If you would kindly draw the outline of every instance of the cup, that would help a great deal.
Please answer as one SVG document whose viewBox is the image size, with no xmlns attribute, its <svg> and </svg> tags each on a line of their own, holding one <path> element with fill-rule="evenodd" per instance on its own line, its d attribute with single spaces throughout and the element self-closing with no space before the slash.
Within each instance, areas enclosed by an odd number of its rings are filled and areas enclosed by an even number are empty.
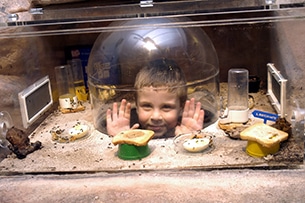
<svg viewBox="0 0 305 203">
<path fill-rule="evenodd" d="M 73 60 L 69 60 L 68 63 L 71 67 L 72 71 L 73 79 L 76 95 L 79 101 L 86 101 L 88 98 L 88 94 L 87 94 L 84 80 L 82 63 L 80 59 L 71 59 Z"/>
<path fill-rule="evenodd" d="M 248 93 L 249 90 L 248 85 L 248 78 L 249 78 L 248 74 L 248 70 L 241 68 L 233 68 L 229 70 L 228 75 L 228 109 L 233 110 L 247 110 L 248 108 L 248 98 L 249 100 Z"/>
<path fill-rule="evenodd" d="M 57 85 L 58 92 L 59 96 L 59 104 L 61 108 L 66 109 L 76 109 L 78 105 L 78 101 L 77 97 L 75 93 L 75 90 L 73 78 L 71 67 L 70 65 L 62 65 L 60 66 L 56 66 L 55 69 L 55 74 Z"/>
</svg>

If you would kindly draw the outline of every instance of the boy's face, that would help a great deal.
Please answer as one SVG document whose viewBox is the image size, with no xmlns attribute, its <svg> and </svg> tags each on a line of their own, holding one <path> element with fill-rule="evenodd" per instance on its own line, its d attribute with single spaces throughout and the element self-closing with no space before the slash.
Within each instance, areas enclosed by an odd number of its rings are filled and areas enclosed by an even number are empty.
<svg viewBox="0 0 305 203">
<path fill-rule="evenodd" d="M 137 111 L 139 119 L 139 122 L 143 129 L 153 130 L 155 133 L 154 137 L 160 137 L 164 135 L 168 132 L 176 127 L 181 110 L 182 110 L 178 96 L 174 93 L 169 92 L 166 90 L 157 90 L 151 87 L 144 87 L 138 92 L 137 99 Z"/>
</svg>

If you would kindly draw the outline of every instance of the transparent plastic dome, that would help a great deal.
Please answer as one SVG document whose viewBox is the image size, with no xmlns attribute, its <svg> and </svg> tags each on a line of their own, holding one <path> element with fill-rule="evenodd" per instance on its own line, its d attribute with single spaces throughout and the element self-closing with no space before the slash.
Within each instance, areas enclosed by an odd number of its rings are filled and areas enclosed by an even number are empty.
<svg viewBox="0 0 305 203">
<path fill-rule="evenodd" d="M 120 22 L 115 22 L 109 26 L 116 28 L 122 28 L 117 31 L 101 33 L 95 42 L 89 58 L 87 70 L 91 102 L 93 110 L 94 124 L 99 131 L 106 133 L 106 112 L 108 108 L 112 108 L 113 102 L 120 102 L 123 98 L 132 103 L 133 111 L 135 107 L 135 91 L 134 84 L 137 73 L 144 67 L 151 62 L 160 59 L 172 60 L 181 68 L 185 75 L 187 81 L 187 85 L 188 98 L 194 98 L 198 101 L 200 101 L 205 112 L 205 117 L 204 128 L 217 120 L 217 96 L 219 92 L 219 83 L 218 79 L 219 71 L 218 58 L 214 47 L 211 41 L 205 32 L 200 27 L 185 27 L 179 26 L 190 19 L 165 19 L 145 19 Z M 131 118 L 131 124 L 136 122 L 137 116 Z"/>
</svg>

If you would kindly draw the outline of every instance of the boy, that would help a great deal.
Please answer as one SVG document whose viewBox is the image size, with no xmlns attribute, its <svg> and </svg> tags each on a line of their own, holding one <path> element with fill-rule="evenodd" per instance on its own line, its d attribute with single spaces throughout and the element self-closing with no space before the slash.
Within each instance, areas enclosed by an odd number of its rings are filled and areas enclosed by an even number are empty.
<svg viewBox="0 0 305 203">
<path fill-rule="evenodd" d="M 131 129 L 135 129 L 138 128 L 152 130 L 155 132 L 154 138 L 169 137 L 202 129 L 204 120 L 204 110 L 201 109 L 201 103 L 197 102 L 195 105 L 195 99 L 187 100 L 187 90 L 185 77 L 182 71 L 173 61 L 165 59 L 160 59 L 152 62 L 146 67 L 143 68 L 137 75 L 135 83 L 136 95 L 136 106 L 138 117 L 138 123 L 134 124 Z M 113 136 L 124 130 L 130 129 L 130 124 L 131 104 L 124 99 L 123 99 L 119 108 L 117 103 L 114 103 L 112 111 L 108 108 L 106 117 L 107 123 L 107 133 Z"/>
</svg>

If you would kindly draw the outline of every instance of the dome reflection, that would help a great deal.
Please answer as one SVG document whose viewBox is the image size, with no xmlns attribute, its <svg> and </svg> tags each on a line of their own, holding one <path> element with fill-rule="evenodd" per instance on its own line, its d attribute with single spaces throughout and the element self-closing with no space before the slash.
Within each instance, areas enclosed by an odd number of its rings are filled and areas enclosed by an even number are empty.
<svg viewBox="0 0 305 203">
<path fill-rule="evenodd" d="M 119 31 L 101 33 L 95 42 L 90 55 L 87 70 L 90 94 L 94 115 L 94 123 L 96 128 L 105 134 L 105 113 L 107 109 L 112 107 L 113 102 L 120 102 L 122 98 L 126 99 L 134 105 L 134 95 L 135 93 L 134 84 L 137 73 L 151 62 L 160 59 L 168 59 L 174 61 L 183 71 L 187 80 L 188 96 L 189 98 L 193 97 L 202 103 L 202 107 L 205 109 L 205 126 L 215 122 L 217 118 L 217 98 L 219 85 L 218 80 L 219 71 L 217 54 L 211 41 L 204 31 L 200 28 L 194 27 L 179 27 L 184 21 L 176 19 L 162 18 L 164 19 L 147 19 L 135 20 L 124 22 L 116 22 L 111 24 L 112 27 L 120 27 Z M 136 122 L 136 118 L 131 122 Z"/>
</svg>

